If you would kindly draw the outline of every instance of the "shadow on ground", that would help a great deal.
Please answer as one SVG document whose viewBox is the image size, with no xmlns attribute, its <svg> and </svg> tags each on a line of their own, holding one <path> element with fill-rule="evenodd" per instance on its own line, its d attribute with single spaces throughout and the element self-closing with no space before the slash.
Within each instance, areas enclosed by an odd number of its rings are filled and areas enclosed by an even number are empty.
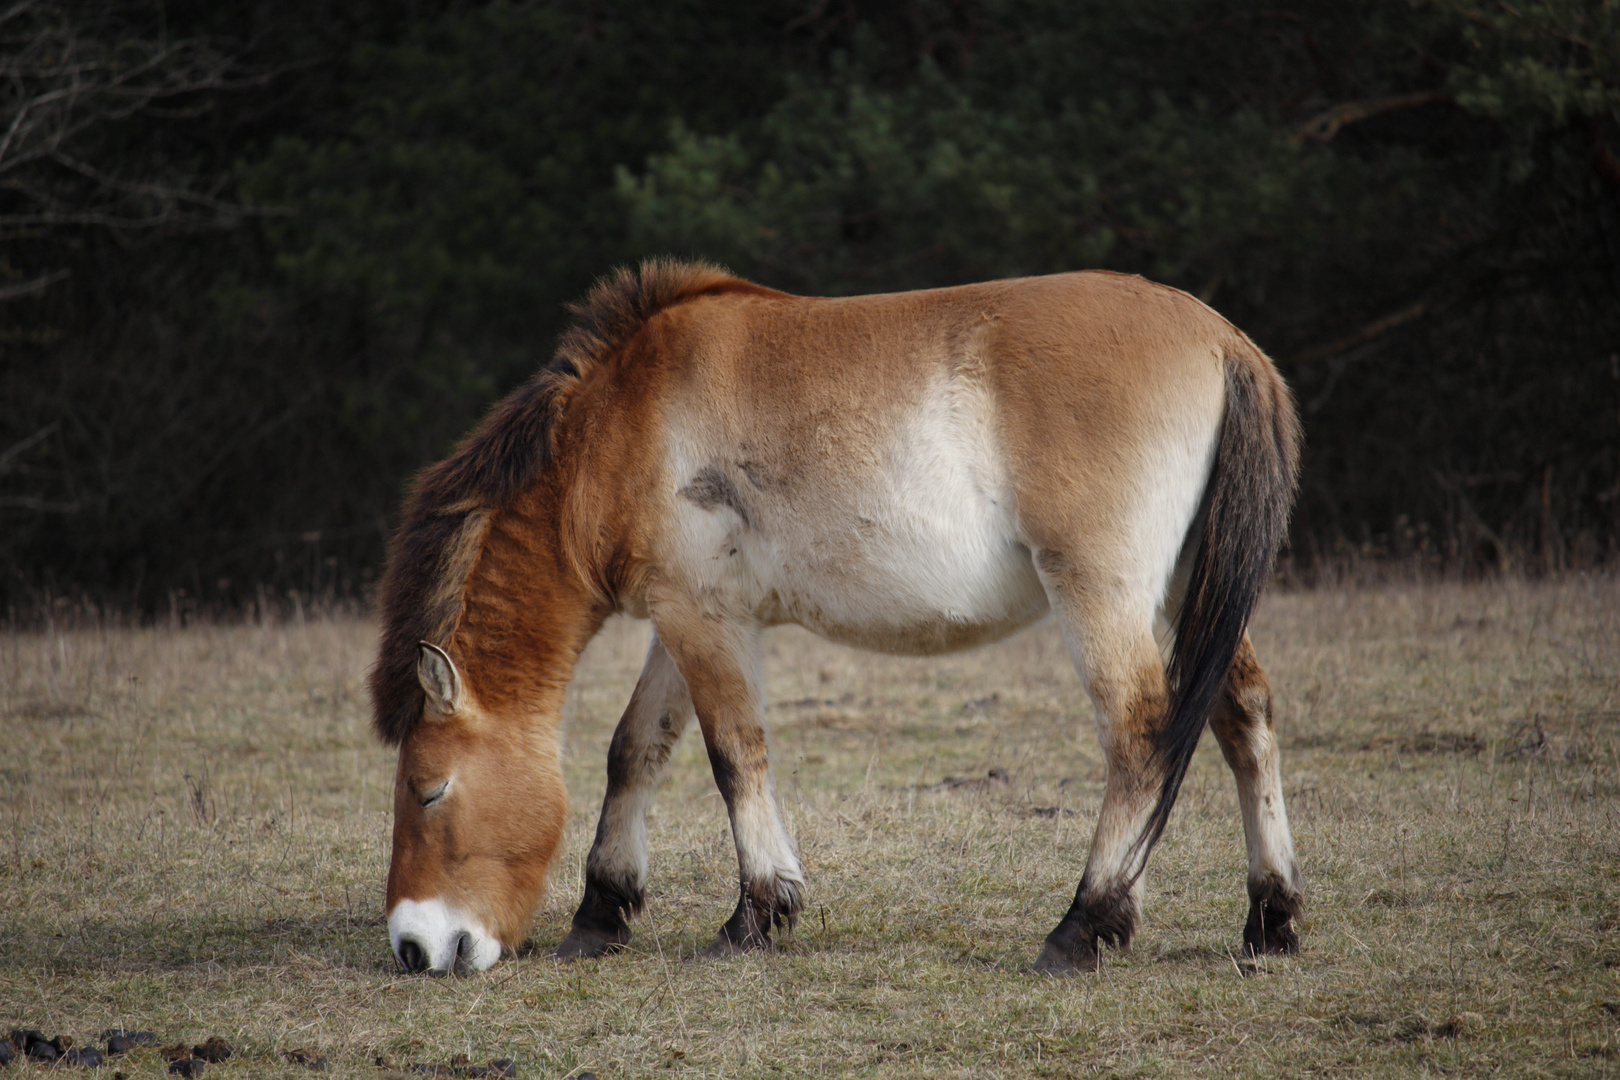
<svg viewBox="0 0 1620 1080">
<path fill-rule="evenodd" d="M 125 921 L 90 919 L 63 927 L 38 929 L 14 926 L 0 934 L 0 970 L 34 973 L 46 968 L 57 973 L 178 970 L 203 965 L 232 968 L 298 965 L 312 965 L 368 974 L 391 974 L 397 969 L 387 943 L 386 921 L 381 914 L 361 916 L 340 911 L 313 917 L 245 921 L 236 917 L 202 916 L 163 921 Z"/>
</svg>

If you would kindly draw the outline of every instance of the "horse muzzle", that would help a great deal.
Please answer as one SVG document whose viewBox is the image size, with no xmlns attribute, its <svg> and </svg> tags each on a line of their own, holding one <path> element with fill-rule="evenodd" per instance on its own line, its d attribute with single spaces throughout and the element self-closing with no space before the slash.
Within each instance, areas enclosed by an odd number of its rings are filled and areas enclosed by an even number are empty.
<svg viewBox="0 0 1620 1080">
<path fill-rule="evenodd" d="M 501 942 L 488 932 L 476 918 L 437 899 L 421 901 L 405 899 L 398 902 L 388 916 L 390 940 L 395 957 L 405 970 L 414 973 L 463 973 L 488 969 L 501 957 Z"/>
</svg>

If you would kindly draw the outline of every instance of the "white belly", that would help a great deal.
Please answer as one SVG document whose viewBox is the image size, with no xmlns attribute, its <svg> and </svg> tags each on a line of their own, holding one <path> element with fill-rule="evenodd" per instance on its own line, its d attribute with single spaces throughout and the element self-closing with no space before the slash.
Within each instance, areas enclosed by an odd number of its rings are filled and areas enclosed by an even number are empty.
<svg viewBox="0 0 1620 1080">
<path fill-rule="evenodd" d="M 1002 637 L 1038 619 L 1049 607 L 1027 549 L 1003 534 L 979 528 L 945 527 L 937 519 L 892 519 L 860 527 L 860 543 L 847 545 L 839 555 L 817 558 L 814 554 L 779 571 L 773 601 L 761 606 L 760 616 L 770 622 L 794 622 L 834 641 L 880 651 L 923 654 L 957 650 Z"/>
<path fill-rule="evenodd" d="M 743 609 L 766 624 L 795 622 L 831 640 L 885 652 L 931 653 L 963 648 L 1004 636 L 1045 614 L 1048 601 L 1017 527 L 1016 511 L 983 397 L 947 385 L 929 397 L 903 425 L 864 456 L 813 462 L 780 483 L 754 484 L 748 471 L 730 465 L 724 448 L 706 447 L 675 458 L 676 476 L 706 475 L 707 481 L 677 499 L 679 558 L 696 589 L 730 610 Z"/>
</svg>

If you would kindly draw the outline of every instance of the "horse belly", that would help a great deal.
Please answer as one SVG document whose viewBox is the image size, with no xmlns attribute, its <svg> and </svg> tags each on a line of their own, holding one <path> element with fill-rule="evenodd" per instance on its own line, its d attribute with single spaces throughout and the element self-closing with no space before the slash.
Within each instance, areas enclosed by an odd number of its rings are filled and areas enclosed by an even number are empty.
<svg viewBox="0 0 1620 1080">
<path fill-rule="evenodd" d="M 774 593 L 776 621 L 795 622 L 830 640 L 876 651 L 906 654 L 928 654 L 958 650 L 998 639 L 1040 618 L 1049 608 L 1027 548 L 1015 543 L 997 543 L 1001 537 L 933 533 L 900 537 L 869 538 L 858 555 L 846 550 L 842 559 L 807 558 L 800 573 L 784 572 Z"/>
<path fill-rule="evenodd" d="M 804 502 L 825 509 L 807 513 L 804 506 L 780 505 L 751 555 L 761 578 L 770 580 L 774 621 L 794 622 L 834 641 L 886 652 L 924 654 L 950 651 L 1001 638 L 1045 614 L 1048 601 L 1029 552 L 1019 536 L 1012 497 L 992 442 L 967 401 L 940 394 L 896 434 L 878 466 L 843 477 L 822 476 L 824 497 Z"/>
</svg>

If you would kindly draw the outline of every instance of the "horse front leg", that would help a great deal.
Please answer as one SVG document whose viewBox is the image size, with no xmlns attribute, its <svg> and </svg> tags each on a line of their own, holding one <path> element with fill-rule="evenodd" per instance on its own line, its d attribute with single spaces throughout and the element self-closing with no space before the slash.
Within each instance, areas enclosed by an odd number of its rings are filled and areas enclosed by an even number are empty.
<svg viewBox="0 0 1620 1080">
<path fill-rule="evenodd" d="M 624 947 L 632 937 L 627 918 L 642 909 L 648 868 L 646 816 L 673 749 L 694 713 L 686 682 L 655 633 L 642 673 L 610 744 L 607 767 L 607 786 L 596 836 L 586 862 L 584 895 L 569 932 L 555 952 L 557 959 L 568 960 L 598 956 Z"/>
<path fill-rule="evenodd" d="M 706 613 L 696 618 L 671 618 L 660 622 L 660 631 L 687 681 L 717 786 L 727 806 L 737 852 L 739 869 L 739 900 L 734 911 L 703 955 L 713 957 L 743 950 L 772 948 L 772 930 L 792 926 L 803 905 L 803 872 L 779 814 L 770 773 L 764 727 L 759 628 L 751 623 L 725 620 Z"/>
</svg>

